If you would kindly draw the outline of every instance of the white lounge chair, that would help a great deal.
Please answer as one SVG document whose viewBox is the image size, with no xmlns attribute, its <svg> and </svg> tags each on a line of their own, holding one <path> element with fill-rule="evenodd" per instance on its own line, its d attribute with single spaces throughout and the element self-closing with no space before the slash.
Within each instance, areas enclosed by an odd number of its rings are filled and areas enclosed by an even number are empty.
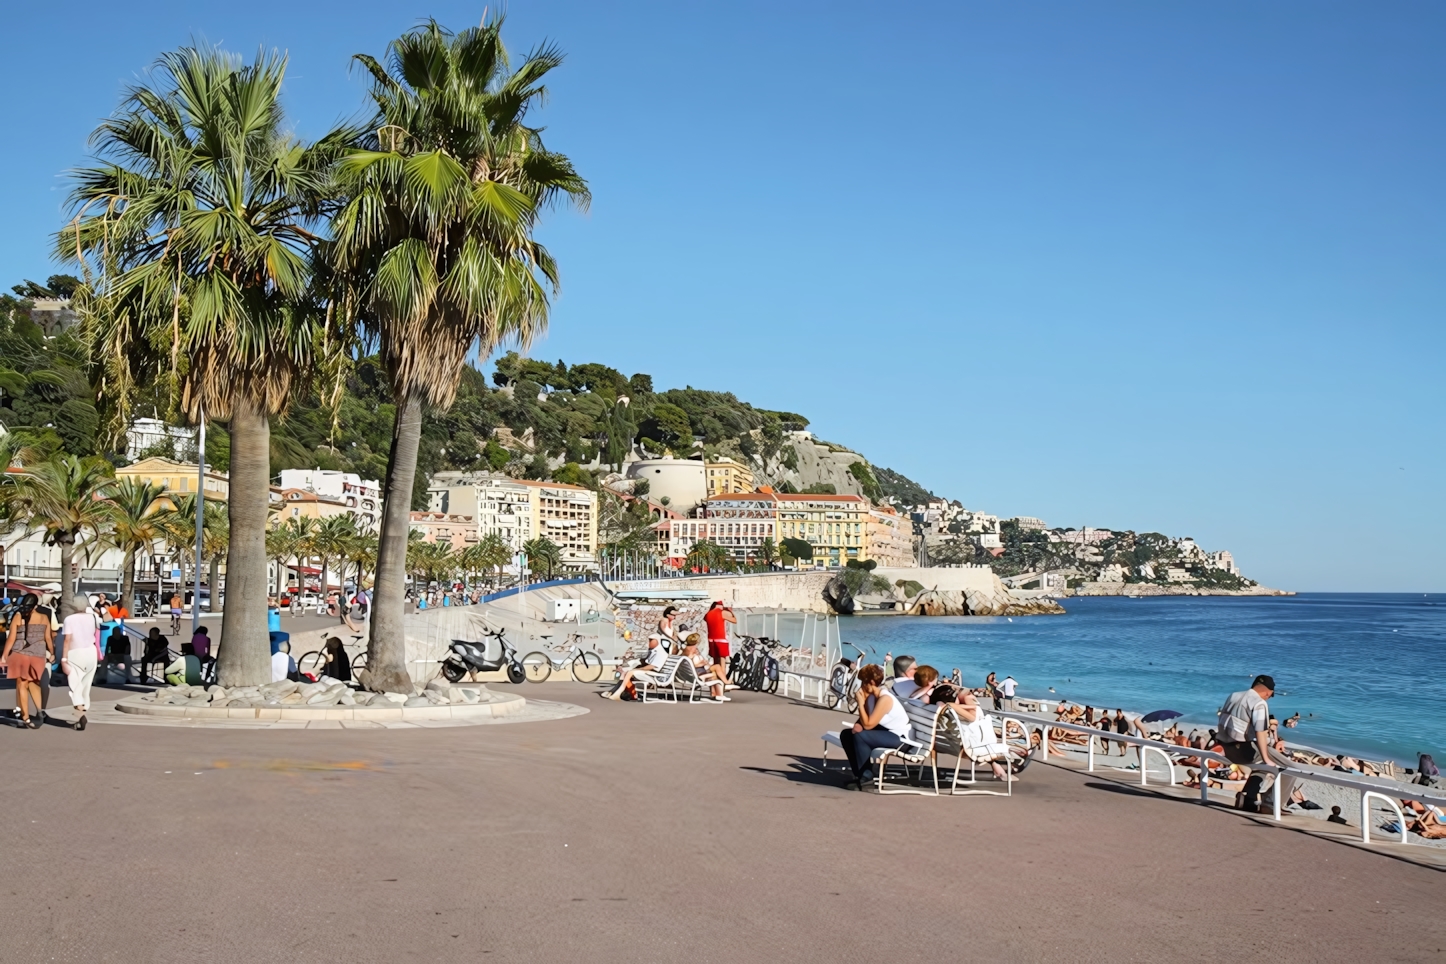
<svg viewBox="0 0 1446 964">
<path fill-rule="evenodd" d="M 935 752 L 957 756 L 956 766 L 949 785 L 950 795 L 989 795 L 1012 796 L 1012 786 L 1015 779 L 1011 766 L 1010 749 L 995 730 L 995 721 L 981 709 L 975 723 L 964 723 L 952 706 L 939 715 L 935 738 Z M 1006 772 L 1005 791 L 979 789 L 959 790 L 960 786 L 980 786 L 976 768 L 994 762 L 1002 763 Z M 971 764 L 969 778 L 966 782 L 958 779 L 965 759 Z"/>
<path fill-rule="evenodd" d="M 649 691 L 660 692 L 665 689 L 670 690 L 676 702 L 677 697 L 677 676 L 680 665 L 687 661 L 683 656 L 670 656 L 657 671 L 638 671 L 633 674 L 632 680 L 642 702 L 646 704 Z"/>
<path fill-rule="evenodd" d="M 700 677 L 696 668 L 691 661 L 684 657 L 678 668 L 675 679 L 675 690 L 687 690 L 689 694 L 689 702 L 698 702 L 700 697 L 704 695 L 711 695 L 711 690 L 715 687 L 722 687 L 721 683 L 711 677 L 705 679 Z"/>
</svg>

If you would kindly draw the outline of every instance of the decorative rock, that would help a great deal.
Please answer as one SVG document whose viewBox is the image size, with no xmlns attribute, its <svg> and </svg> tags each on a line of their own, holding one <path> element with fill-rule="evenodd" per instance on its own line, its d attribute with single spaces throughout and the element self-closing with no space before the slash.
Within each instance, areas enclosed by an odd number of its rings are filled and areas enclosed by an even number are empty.
<svg viewBox="0 0 1446 964">
<path fill-rule="evenodd" d="M 427 702 L 436 705 L 448 705 L 451 701 L 450 697 L 434 690 L 428 690 L 422 698 Z"/>
<path fill-rule="evenodd" d="M 302 704 L 306 701 L 300 692 L 293 692 L 281 698 L 280 703 L 284 705 L 291 705 Z"/>
<path fill-rule="evenodd" d="M 352 706 L 356 705 L 356 699 L 348 692 L 341 694 L 338 700 L 338 705 L 348 706 Z"/>
<path fill-rule="evenodd" d="M 419 696 L 415 696 L 407 699 L 404 705 L 406 707 L 417 707 L 434 705 L 431 701 L 424 697 Z"/>
<path fill-rule="evenodd" d="M 218 685 L 212 685 L 206 688 L 206 692 L 211 694 L 213 701 L 217 699 L 223 699 L 227 697 L 228 693 L 226 689 Z"/>
<path fill-rule="evenodd" d="M 294 692 L 299 689 L 300 684 L 289 680 L 282 680 L 262 685 L 259 689 L 260 694 L 268 698 L 279 699 Z"/>
<path fill-rule="evenodd" d="M 213 707 L 225 707 L 234 705 L 234 701 L 228 698 L 221 697 L 223 698 L 213 698 L 210 705 Z"/>
<path fill-rule="evenodd" d="M 319 682 L 301 685 L 297 691 L 303 699 L 309 701 L 312 696 L 326 691 L 327 685 Z"/>
</svg>

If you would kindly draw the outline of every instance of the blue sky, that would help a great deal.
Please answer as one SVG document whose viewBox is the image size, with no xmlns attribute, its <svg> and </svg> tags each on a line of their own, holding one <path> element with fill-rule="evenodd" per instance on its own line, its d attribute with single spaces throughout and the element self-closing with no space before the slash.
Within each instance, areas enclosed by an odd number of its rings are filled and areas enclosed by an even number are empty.
<svg viewBox="0 0 1446 964">
<path fill-rule="evenodd" d="M 1041 516 L 1051 524 L 1155 529 L 1233 551 L 1248 575 L 1298 590 L 1446 591 L 1443 285 L 1444 8 L 1424 3 L 1095 4 L 599 3 L 518 1 L 509 5 L 509 43 L 519 51 L 550 38 L 569 53 L 543 116 L 550 145 L 571 155 L 595 192 L 591 212 L 552 215 L 544 235 L 563 266 L 563 292 L 539 355 L 652 373 L 660 385 L 729 389 L 755 404 L 808 414 L 816 431 L 975 509 Z M 86 135 L 158 52 L 198 36 L 248 54 L 263 44 L 291 52 L 287 103 L 303 136 L 361 109 L 362 81 L 346 64 L 429 14 L 455 27 L 478 21 L 483 4 L 393 2 L 200 4 L 130 2 L 125 9 L 86 1 L 12 9 L 4 81 L 0 262 L 3 284 L 50 273 L 47 236 L 62 220 L 63 171 L 84 157 Z"/>
</svg>

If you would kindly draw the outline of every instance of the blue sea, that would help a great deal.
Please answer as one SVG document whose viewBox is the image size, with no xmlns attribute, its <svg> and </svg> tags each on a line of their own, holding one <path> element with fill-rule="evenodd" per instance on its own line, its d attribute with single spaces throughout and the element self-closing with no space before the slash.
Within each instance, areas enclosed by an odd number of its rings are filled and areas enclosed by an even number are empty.
<svg viewBox="0 0 1446 964">
<path fill-rule="evenodd" d="M 1061 600 L 1068 615 L 1003 618 L 932 618 L 854 617 L 839 620 L 843 639 L 873 650 L 868 661 L 880 661 L 886 653 L 911 655 L 947 674 L 957 666 L 969 685 L 979 686 L 989 671 L 1016 677 L 1022 696 L 1058 699 L 1141 712 L 1166 709 L 1183 712 L 1182 725 L 1214 726 L 1216 710 L 1229 692 L 1246 688 L 1257 673 L 1272 674 L 1278 686 L 1271 710 L 1281 720 L 1299 711 L 1302 721 L 1287 739 L 1325 750 L 1414 764 L 1421 751 L 1446 760 L 1446 594 L 1305 594 L 1289 597 L 1086 597 Z"/>
</svg>

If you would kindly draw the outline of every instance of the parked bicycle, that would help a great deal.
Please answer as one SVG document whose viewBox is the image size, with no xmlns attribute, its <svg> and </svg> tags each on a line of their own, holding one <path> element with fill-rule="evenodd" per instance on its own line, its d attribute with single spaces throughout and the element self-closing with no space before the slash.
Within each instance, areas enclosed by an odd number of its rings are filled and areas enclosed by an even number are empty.
<svg viewBox="0 0 1446 964">
<path fill-rule="evenodd" d="M 757 637 L 742 635 L 740 644 L 729 663 L 728 678 L 740 688 L 754 691 L 771 693 L 776 692 L 780 674 L 779 654 L 787 650 L 778 641 L 765 637 Z"/>
<path fill-rule="evenodd" d="M 555 672 L 561 671 L 570 662 L 572 675 L 578 682 L 596 682 L 603 675 L 603 662 L 597 650 L 586 650 L 580 645 L 581 635 L 570 632 L 565 643 L 553 648 L 561 654 L 555 658 L 542 651 L 534 651 L 523 657 L 522 664 L 527 680 L 534 683 L 545 682 Z"/>
<path fill-rule="evenodd" d="M 836 708 L 842 701 L 849 713 L 858 713 L 857 693 L 859 689 L 858 671 L 867 652 L 873 651 L 865 650 L 849 642 L 842 642 L 841 645 L 854 649 L 858 655 L 854 660 L 843 656 L 830 671 L 828 685 L 824 695 L 826 705 L 831 709 Z"/>
</svg>

